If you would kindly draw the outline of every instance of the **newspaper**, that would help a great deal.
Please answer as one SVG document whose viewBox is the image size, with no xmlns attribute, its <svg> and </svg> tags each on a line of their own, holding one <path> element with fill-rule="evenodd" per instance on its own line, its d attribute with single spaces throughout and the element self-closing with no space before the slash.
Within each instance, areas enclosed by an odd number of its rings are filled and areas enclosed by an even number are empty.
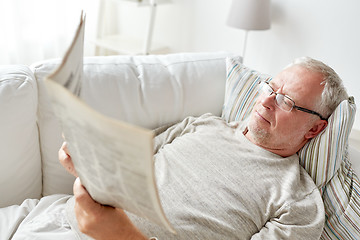
<svg viewBox="0 0 360 240">
<path fill-rule="evenodd" d="M 171 232 L 175 232 L 166 217 L 161 206 L 155 180 L 153 154 L 153 131 L 139 127 L 104 116 L 90 107 L 76 96 L 80 94 L 83 63 L 83 49 L 85 18 L 82 13 L 78 29 L 71 45 L 59 67 L 45 79 L 45 84 L 52 103 L 54 112 L 61 124 L 65 140 L 68 142 L 68 149 L 71 156 L 77 173 L 81 181 L 94 200 L 102 204 L 121 208 L 165 227 Z"/>
<path fill-rule="evenodd" d="M 83 58 L 84 40 L 85 20 L 85 16 L 82 11 L 79 25 L 75 34 L 75 36 L 62 61 L 60 66 L 51 74 L 47 77 L 50 79 L 60 84 L 65 87 L 74 94 L 78 96 L 80 95 L 81 87 L 81 82 L 83 71 Z"/>
</svg>

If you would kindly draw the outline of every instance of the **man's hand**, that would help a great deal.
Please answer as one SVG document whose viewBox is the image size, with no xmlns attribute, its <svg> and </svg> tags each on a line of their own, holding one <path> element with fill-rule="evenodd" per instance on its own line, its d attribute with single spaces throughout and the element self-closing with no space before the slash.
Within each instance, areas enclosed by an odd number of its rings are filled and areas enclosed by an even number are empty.
<svg viewBox="0 0 360 240">
<path fill-rule="evenodd" d="M 60 162 L 62 165 L 68 172 L 76 177 L 78 177 L 75 169 L 70 155 L 69 154 L 67 147 L 67 143 L 65 142 L 64 141 L 58 153 L 58 157 Z"/>
<path fill-rule="evenodd" d="M 93 200 L 85 188 L 81 183 L 79 178 L 76 178 L 73 189 L 75 197 L 75 213 L 80 231 L 98 240 L 116 240 L 133 240 L 137 239 L 142 240 L 148 239 L 136 228 L 122 209 L 115 208 L 101 205 Z"/>
<path fill-rule="evenodd" d="M 81 183 L 78 177 L 74 183 L 73 189 L 75 198 L 75 213 L 78 223 L 80 231 L 90 236 L 95 239 L 100 240 L 104 239 L 109 240 L 115 239 L 118 240 L 124 239 L 131 240 L 138 240 L 147 239 L 132 223 L 123 210 L 107 206 L 104 206 L 94 201 Z M 68 172 L 77 177 L 77 174 L 67 148 L 67 143 L 64 141 L 58 153 L 59 161 Z"/>
</svg>

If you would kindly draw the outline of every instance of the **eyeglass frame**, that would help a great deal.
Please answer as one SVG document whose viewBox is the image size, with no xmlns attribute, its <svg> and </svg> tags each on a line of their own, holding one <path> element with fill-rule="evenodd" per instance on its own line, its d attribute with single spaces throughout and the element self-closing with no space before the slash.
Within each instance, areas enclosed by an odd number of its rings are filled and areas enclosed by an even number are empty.
<svg viewBox="0 0 360 240">
<path fill-rule="evenodd" d="M 295 105 L 295 101 L 292 100 L 289 96 L 279 93 L 275 92 L 273 88 L 270 86 L 269 82 L 265 81 L 259 81 L 260 86 L 260 90 L 262 90 L 265 85 L 265 84 L 269 87 L 269 91 L 271 89 L 272 92 L 271 92 L 269 96 L 270 96 L 273 94 L 275 94 L 275 100 L 277 95 L 284 96 L 282 97 L 286 98 L 292 102 L 292 106 L 288 112 L 289 112 L 294 108 L 297 110 L 307 113 L 311 114 L 316 115 L 322 120 L 326 120 L 327 122 L 327 118 L 325 118 L 320 114 L 319 113 L 312 110 Z M 275 102 L 275 103 L 281 110 L 286 111 L 288 111 L 283 109 L 278 105 L 277 100 L 276 99 Z"/>
</svg>

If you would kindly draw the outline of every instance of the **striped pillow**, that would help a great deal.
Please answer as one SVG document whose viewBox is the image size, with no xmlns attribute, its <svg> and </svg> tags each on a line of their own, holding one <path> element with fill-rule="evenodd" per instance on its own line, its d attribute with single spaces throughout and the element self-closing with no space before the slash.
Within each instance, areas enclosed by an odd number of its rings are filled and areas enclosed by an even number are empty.
<svg viewBox="0 0 360 240">
<path fill-rule="evenodd" d="M 355 240 L 360 239 L 360 186 L 359 179 L 354 171 L 351 167 L 351 164 L 346 154 L 344 161 L 341 162 L 340 167 L 333 177 L 325 186 L 322 194 L 325 208 L 325 214 L 326 220 L 322 234 L 320 239 L 325 240 L 341 239 L 346 240 Z"/>
<path fill-rule="evenodd" d="M 321 190 L 324 186 L 334 175 L 339 168 L 341 163 L 345 157 L 345 149 L 348 144 L 348 140 L 355 117 L 356 107 L 354 103 L 354 99 L 352 97 L 347 100 L 342 101 L 329 118 L 327 128 L 305 145 L 298 153 L 300 159 L 300 163 L 313 179 L 318 188 Z"/>
<path fill-rule="evenodd" d="M 222 113 L 222 117 L 229 122 L 232 121 L 242 121 L 247 118 L 250 114 L 258 96 L 258 89 L 261 81 L 271 81 L 271 76 L 263 74 L 248 68 L 241 63 L 242 58 L 238 57 L 235 57 L 226 59 L 227 75 L 225 95 L 225 101 L 223 107 Z"/>
</svg>

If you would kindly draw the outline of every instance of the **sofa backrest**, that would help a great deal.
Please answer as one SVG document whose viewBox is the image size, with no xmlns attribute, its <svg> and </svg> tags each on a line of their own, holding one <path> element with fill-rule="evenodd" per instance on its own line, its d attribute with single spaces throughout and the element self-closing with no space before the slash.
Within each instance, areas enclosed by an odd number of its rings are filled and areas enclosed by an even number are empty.
<svg viewBox="0 0 360 240">
<path fill-rule="evenodd" d="M 15 204 L 20 204 L 25 198 L 37 198 L 41 197 L 42 187 L 41 160 L 39 146 L 38 130 L 36 122 L 37 118 L 36 114 L 38 101 L 37 96 L 37 85 L 32 72 L 27 66 L 13 65 L 7 66 L 0 66 L 0 207 L 4 207 Z"/>
<path fill-rule="evenodd" d="M 225 58 L 234 54 L 223 52 L 213 53 L 189 53 L 162 55 L 138 56 L 124 56 L 88 57 L 84 59 L 84 73 L 80 96 L 83 100 L 96 110 L 108 116 L 144 127 L 153 129 L 162 125 L 177 122 L 190 115 L 196 116 L 209 112 L 220 116 L 224 99 L 224 93 L 226 77 Z M 58 193 L 72 193 L 72 184 L 74 179 L 62 168 L 58 161 L 57 153 L 62 143 L 61 132 L 59 125 L 54 117 L 43 82 L 43 78 L 55 69 L 59 65 L 59 60 L 53 60 L 31 65 L 38 83 L 39 100 L 38 118 L 43 166 L 43 195 Z"/>
</svg>

